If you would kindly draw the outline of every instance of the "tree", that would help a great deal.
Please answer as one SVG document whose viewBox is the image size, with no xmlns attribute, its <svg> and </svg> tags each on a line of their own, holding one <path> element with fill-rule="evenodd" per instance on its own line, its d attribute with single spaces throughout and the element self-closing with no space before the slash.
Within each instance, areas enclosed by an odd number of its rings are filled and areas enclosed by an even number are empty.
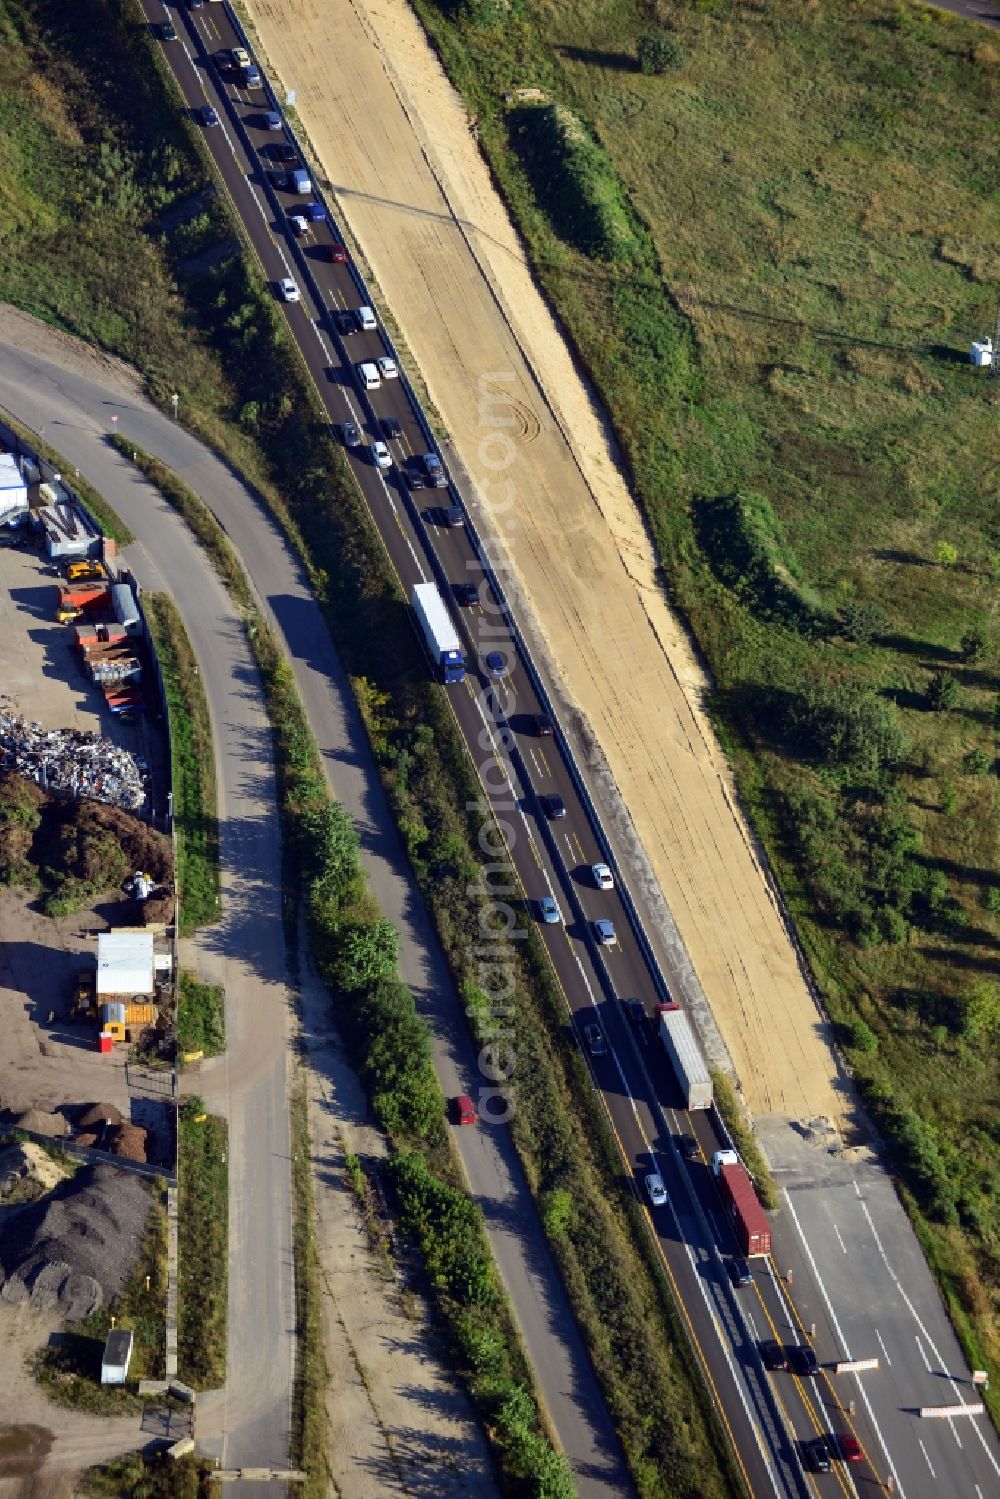
<svg viewBox="0 0 1000 1499">
<path fill-rule="evenodd" d="M 958 561 L 958 549 L 953 543 L 941 540 L 937 543 L 935 549 L 935 560 L 940 566 L 951 567 Z"/>
<path fill-rule="evenodd" d="M 935 673 L 929 681 L 926 691 L 926 702 L 932 711 L 947 711 L 954 707 L 958 701 L 959 689 L 957 680 L 948 672 L 942 670 Z"/>
<path fill-rule="evenodd" d="M 970 663 L 982 662 L 987 653 L 988 640 L 984 630 L 973 628 L 963 634 L 960 643 L 960 647 L 963 659 Z"/>
<path fill-rule="evenodd" d="M 976 748 L 965 755 L 963 762 L 963 769 L 966 775 L 982 776 L 988 773 L 993 763 L 992 758 L 988 752 L 981 748 Z"/>
<path fill-rule="evenodd" d="M 639 39 L 637 51 L 640 70 L 647 75 L 661 75 L 672 69 L 679 69 L 683 67 L 686 59 L 683 47 L 677 38 L 660 27 L 641 34 Z"/>
<path fill-rule="evenodd" d="M 906 742 L 892 706 L 869 690 L 850 683 L 831 683 L 809 681 L 790 702 L 786 717 L 787 728 L 808 753 L 829 764 L 845 764 L 873 773 L 899 759 Z"/>
<path fill-rule="evenodd" d="M 846 605 L 840 613 L 840 632 L 848 640 L 862 646 L 869 644 L 873 638 L 886 632 L 889 621 L 884 611 L 878 604 L 868 601 L 857 601 Z"/>
<path fill-rule="evenodd" d="M 989 980 L 983 979 L 974 983 L 964 995 L 963 1032 L 966 1039 L 973 1040 L 989 1036 L 1000 1027 L 1000 986 Z"/>
</svg>

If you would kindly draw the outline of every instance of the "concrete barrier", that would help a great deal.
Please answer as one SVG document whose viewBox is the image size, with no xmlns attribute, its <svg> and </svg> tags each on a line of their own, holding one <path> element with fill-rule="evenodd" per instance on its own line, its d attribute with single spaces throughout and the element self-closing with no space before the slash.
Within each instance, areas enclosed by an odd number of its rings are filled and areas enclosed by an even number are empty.
<svg viewBox="0 0 1000 1499">
<path fill-rule="evenodd" d="M 835 1367 L 835 1373 L 839 1374 L 852 1372 L 860 1372 L 879 1368 L 879 1357 L 866 1359 L 845 1361 L 838 1362 Z"/>
<path fill-rule="evenodd" d="M 939 1407 L 920 1407 L 920 1418 L 950 1418 L 954 1416 L 973 1416 L 983 1414 L 984 1410 L 983 1404 L 956 1404 Z"/>
</svg>

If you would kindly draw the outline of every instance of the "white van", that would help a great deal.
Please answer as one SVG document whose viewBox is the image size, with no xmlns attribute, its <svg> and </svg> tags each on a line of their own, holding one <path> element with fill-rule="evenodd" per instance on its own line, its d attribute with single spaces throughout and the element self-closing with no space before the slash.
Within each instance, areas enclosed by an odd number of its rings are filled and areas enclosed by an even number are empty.
<svg viewBox="0 0 1000 1499">
<path fill-rule="evenodd" d="M 357 378 L 362 389 L 371 390 L 379 388 L 381 384 L 381 378 L 375 362 L 366 361 L 356 365 Z"/>
<path fill-rule="evenodd" d="M 357 316 L 362 329 L 366 331 L 374 331 L 377 327 L 377 322 L 373 310 L 368 306 L 361 306 L 357 311 Z"/>
</svg>

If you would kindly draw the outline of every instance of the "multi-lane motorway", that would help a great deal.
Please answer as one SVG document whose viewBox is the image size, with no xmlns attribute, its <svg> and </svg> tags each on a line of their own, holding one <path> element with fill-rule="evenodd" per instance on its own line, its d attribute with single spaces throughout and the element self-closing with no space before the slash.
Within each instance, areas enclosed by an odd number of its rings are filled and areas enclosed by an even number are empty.
<svg viewBox="0 0 1000 1499">
<path fill-rule="evenodd" d="M 366 330 L 348 316 L 371 301 L 329 215 L 291 225 L 317 194 L 289 192 L 275 180 L 295 147 L 285 129 L 267 116 L 278 105 L 263 89 L 245 87 L 244 74 L 223 54 L 246 43 L 223 4 L 168 11 L 145 0 L 151 25 L 171 20 L 179 36 L 163 47 L 193 119 L 209 104 L 219 119 L 200 128 L 276 297 L 285 277 L 293 280 L 299 299 L 283 303 L 289 324 L 336 431 L 353 422 L 362 442 L 347 452 L 404 592 L 420 581 L 438 581 L 463 637 L 470 669 L 465 683 L 449 690 L 449 699 L 488 796 L 487 818 L 501 828 L 532 912 L 543 897 L 554 896 L 563 920 L 540 926 L 574 1026 L 638 1193 L 647 1171 L 659 1170 L 668 1192 L 667 1205 L 647 1208 L 662 1258 L 745 1481 L 753 1495 L 862 1494 L 888 1488 L 913 1499 L 944 1483 L 971 1499 L 995 1492 L 1000 1476 L 995 1432 L 978 1417 L 930 1422 L 899 1408 L 896 1382 L 877 1383 L 894 1364 L 888 1351 L 879 1373 L 857 1378 L 830 1373 L 836 1361 L 874 1351 L 851 1346 L 844 1330 L 843 1301 L 859 1295 L 849 1282 L 833 1288 L 794 1209 L 780 1221 L 774 1258 L 756 1262 L 751 1286 L 734 1287 L 725 1267 L 733 1245 L 706 1161 L 722 1141 L 714 1114 L 689 1117 L 677 1107 L 675 1082 L 649 1022 L 632 1023 L 625 1001 L 639 1000 L 647 1016 L 666 992 L 618 867 L 613 889 L 599 889 L 591 866 L 615 860 L 589 804 L 585 784 L 561 736 L 538 733 L 538 716 L 549 713 L 536 677 L 502 610 L 501 568 L 486 576 L 474 519 L 456 489 L 411 488 L 408 481 L 431 440 L 405 378 L 394 375 L 363 391 L 356 374 L 358 364 L 396 356 L 380 323 Z M 900 1366 L 909 1370 L 922 1347 L 928 1380 L 913 1381 L 913 1403 L 957 1404 L 972 1398 L 967 1387 L 936 1374 L 968 1378 L 952 1339 L 942 1357 L 938 1340 L 914 1334 L 915 1346 L 895 1349 Z M 759 1347 L 772 1339 L 783 1345 L 809 1342 L 823 1367 L 817 1376 L 765 1371 Z M 831 1472 L 807 1473 L 803 1445 L 820 1435 L 831 1436 Z M 613 922 L 616 944 L 598 945 L 591 924 L 601 918 Z M 463 504 L 463 524 L 441 525 L 438 506 Z M 683 1160 L 675 1141 L 684 1132 L 697 1137 L 697 1156 Z M 598 1024 L 607 1044 L 591 1055 L 583 1027 Z M 377 468 L 370 445 L 386 442 L 391 467 Z M 475 584 L 479 601 L 460 605 L 456 585 Z M 547 816 L 544 797 L 559 797 L 565 816 Z M 472 1094 L 484 1079 L 469 1078 Z"/>
</svg>

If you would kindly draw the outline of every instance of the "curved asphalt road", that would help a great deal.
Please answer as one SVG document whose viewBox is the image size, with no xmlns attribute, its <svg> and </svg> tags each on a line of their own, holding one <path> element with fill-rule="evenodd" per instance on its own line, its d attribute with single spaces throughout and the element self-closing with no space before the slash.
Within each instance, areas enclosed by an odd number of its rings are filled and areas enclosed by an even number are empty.
<svg viewBox="0 0 1000 1499">
<path fill-rule="evenodd" d="M 103 384 L 99 365 L 85 378 L 51 360 L 21 352 L 5 327 L 0 332 L 0 403 L 47 437 L 119 510 L 140 540 L 127 556 L 143 583 L 172 592 L 192 634 L 215 710 L 217 742 L 233 741 L 220 799 L 225 860 L 236 907 L 218 935 L 228 963 L 242 960 L 262 992 L 234 1016 L 227 1065 L 230 1078 L 234 1226 L 230 1302 L 230 1363 L 224 1412 L 206 1399 L 198 1412 L 227 1434 L 224 1459 L 231 1465 L 286 1461 L 292 1317 L 288 1202 L 285 1016 L 276 971 L 283 956 L 276 916 L 280 889 L 275 843 L 265 859 L 253 852 L 270 816 L 270 768 L 244 752 L 267 743 L 262 726 L 243 725 L 236 711 L 248 696 L 239 685 L 256 677 L 248 657 L 226 659 L 218 643 L 239 634 L 226 607 L 211 626 L 202 617 L 209 599 L 222 593 L 183 526 L 102 440 L 112 425 L 174 469 L 212 507 L 234 544 L 285 646 L 334 793 L 358 823 L 366 870 L 381 908 L 402 933 L 400 970 L 433 1028 L 436 1066 L 446 1094 L 462 1092 L 477 1073 L 476 1052 L 464 1026 L 448 970 L 406 862 L 352 698 L 298 564 L 269 518 L 220 461 L 140 396 L 122 400 L 118 387 Z M 586 1496 L 632 1493 L 623 1457 L 506 1129 L 463 1131 L 463 1157 L 552 1422 L 572 1462 L 578 1491 Z M 244 993 L 242 978 L 228 979 L 231 1010 Z M 233 798 L 250 797 L 252 813 Z M 274 908 L 273 924 L 258 919 Z"/>
</svg>

